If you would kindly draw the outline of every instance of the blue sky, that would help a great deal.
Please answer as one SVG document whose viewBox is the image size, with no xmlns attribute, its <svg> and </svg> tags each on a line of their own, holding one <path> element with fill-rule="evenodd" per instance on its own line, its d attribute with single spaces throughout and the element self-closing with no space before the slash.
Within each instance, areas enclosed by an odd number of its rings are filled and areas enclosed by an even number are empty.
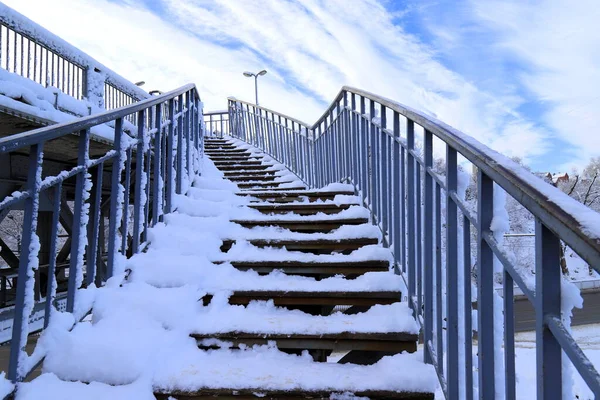
<svg viewBox="0 0 600 400">
<path fill-rule="evenodd" d="M 595 0 L 556 0 L 538 1 L 516 0 L 422 0 L 418 1 L 370 0 L 260 0 L 254 1 L 206 0 L 7 0 L 8 4 L 133 81 L 146 80 L 146 89 L 169 89 L 188 82 L 195 82 L 200 89 L 207 110 L 224 108 L 227 95 L 253 100 L 253 81 L 242 76 L 241 71 L 266 69 L 270 72 L 260 79 L 260 103 L 308 122 L 315 120 L 344 84 L 375 92 L 431 114 L 507 155 L 522 157 L 534 170 L 561 171 L 584 165 L 590 157 L 600 155 L 600 94 L 600 31 L 597 27 L 600 11 Z"/>
</svg>

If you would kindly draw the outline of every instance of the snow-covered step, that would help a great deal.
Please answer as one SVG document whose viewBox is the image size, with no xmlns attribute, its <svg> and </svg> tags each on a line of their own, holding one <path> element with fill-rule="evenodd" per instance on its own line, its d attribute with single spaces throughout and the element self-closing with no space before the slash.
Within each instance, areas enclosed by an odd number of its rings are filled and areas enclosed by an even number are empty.
<svg viewBox="0 0 600 400">
<path fill-rule="evenodd" d="M 340 195 L 345 196 L 354 196 L 354 191 L 342 191 L 330 192 L 307 190 L 288 190 L 279 192 L 269 191 L 247 191 L 238 193 L 238 195 L 245 196 L 250 196 L 263 201 L 267 200 L 277 202 L 292 202 L 302 200 L 309 202 L 321 200 L 334 200 L 336 196 Z"/>
<path fill-rule="evenodd" d="M 225 176 L 233 182 L 259 181 L 271 181 L 276 180 L 277 176 L 273 174 L 253 174 L 245 173 L 247 174 L 239 173 L 238 174 Z"/>
<path fill-rule="evenodd" d="M 286 261 L 257 261 L 231 260 L 231 265 L 237 269 L 244 271 L 248 270 L 252 270 L 262 274 L 269 273 L 275 270 L 280 270 L 287 274 L 296 275 L 306 275 L 329 276 L 335 275 L 354 276 L 361 275 L 370 272 L 389 271 L 389 261 L 385 260 L 372 260 L 354 261 L 350 260 L 343 262 L 321 262 L 299 261 L 290 260 Z"/>
<path fill-rule="evenodd" d="M 248 163 L 241 164 L 237 163 L 214 163 L 222 172 L 231 171 L 241 172 L 248 171 L 254 171 L 267 170 L 273 166 L 266 164 L 262 164 L 259 162 L 252 162 Z"/>
<path fill-rule="evenodd" d="M 290 202 L 288 203 L 280 203 L 282 204 L 273 203 L 249 204 L 248 207 L 259 211 L 266 214 L 272 214 L 293 213 L 299 215 L 313 215 L 318 213 L 331 214 L 337 214 L 354 205 L 352 204 L 317 203 L 298 203 Z"/>
<path fill-rule="evenodd" d="M 240 189 L 257 189 L 255 190 L 262 189 L 269 189 L 278 188 L 280 184 L 285 182 L 275 182 L 253 181 L 246 181 L 244 182 L 236 182 L 236 183 Z"/>
<path fill-rule="evenodd" d="M 365 289 L 361 291 L 320 291 L 316 290 L 312 291 L 276 290 L 246 290 L 248 291 L 235 290 L 228 300 L 229 304 L 234 305 L 247 305 L 251 302 L 256 301 L 272 301 L 274 305 L 283 307 L 290 306 L 341 306 L 339 305 L 369 307 L 379 305 L 385 305 L 399 302 L 401 298 L 401 293 L 399 290 L 389 291 L 373 291 Z M 207 294 L 201 299 L 205 305 L 210 304 L 213 298 L 213 294 Z"/>
<path fill-rule="evenodd" d="M 218 157 L 214 156 L 210 156 L 211 160 L 217 164 L 231 162 L 242 163 L 262 161 L 262 159 L 256 157 L 240 155 L 233 155 L 231 156 L 224 156 Z"/>
<path fill-rule="evenodd" d="M 206 145 L 204 151 L 205 149 L 205 154 L 210 153 L 221 154 L 242 153 L 249 153 L 248 150 L 244 149 L 240 149 L 230 145 L 229 146 L 225 145 L 214 146 Z"/>
<path fill-rule="evenodd" d="M 287 219 L 248 220 L 235 219 L 231 221 L 235 223 L 247 228 L 251 228 L 259 226 L 272 226 L 281 227 L 296 232 L 329 232 L 345 225 L 359 225 L 368 223 L 368 218 L 340 218 L 338 219 L 297 219 L 293 220 Z"/>
<path fill-rule="evenodd" d="M 244 169 L 241 167 L 253 166 L 264 165 L 262 161 L 256 160 L 243 160 L 239 161 L 233 160 L 216 160 L 215 159 L 214 164 L 219 168 L 223 166 L 234 166 L 240 169 Z M 265 165 L 266 166 L 268 167 L 268 165 Z"/>
<path fill-rule="evenodd" d="M 379 244 L 378 238 L 368 237 L 360 238 L 334 239 L 321 238 L 317 239 L 252 239 L 248 240 L 253 246 L 260 247 L 268 247 L 285 248 L 292 251 L 312 252 L 313 253 L 324 254 L 334 252 L 347 252 L 355 250 L 368 245 Z M 220 251 L 227 252 L 235 242 L 235 239 L 224 239 Z"/>
<path fill-rule="evenodd" d="M 324 334 L 291 334 L 231 331 L 220 333 L 194 333 L 190 336 L 196 339 L 201 347 L 206 348 L 221 347 L 215 344 L 214 340 L 224 341 L 235 346 L 242 344 L 247 346 L 260 345 L 265 345 L 272 341 L 279 349 L 290 350 L 315 350 L 348 351 L 355 350 L 384 352 L 394 354 L 405 351 L 410 352 L 416 351 L 418 335 L 404 332 L 366 333 L 344 332 Z M 314 361 L 327 361 L 322 358 Z"/>
</svg>

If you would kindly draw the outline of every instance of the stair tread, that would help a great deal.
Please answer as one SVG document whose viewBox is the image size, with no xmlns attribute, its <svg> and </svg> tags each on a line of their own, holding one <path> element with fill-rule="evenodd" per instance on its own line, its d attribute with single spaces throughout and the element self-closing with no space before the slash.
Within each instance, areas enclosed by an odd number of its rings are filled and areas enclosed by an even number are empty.
<svg viewBox="0 0 600 400">
<path fill-rule="evenodd" d="M 263 238 L 242 239 L 254 244 L 257 243 L 275 243 L 279 244 L 286 243 L 296 243 L 300 244 L 304 243 L 311 244 L 328 244 L 332 243 L 341 244 L 346 243 L 377 244 L 379 240 L 373 237 L 360 237 L 356 238 L 320 238 L 316 239 L 308 238 Z M 223 242 L 234 242 L 239 239 L 224 239 Z"/>
<path fill-rule="evenodd" d="M 268 265 L 276 267 L 278 266 L 285 267 L 300 267 L 309 266 L 332 267 L 346 267 L 350 268 L 355 267 L 375 266 L 389 268 L 389 260 L 376 260 L 348 261 L 305 261 L 291 260 L 257 261 L 235 260 L 228 260 L 228 262 L 235 266 L 240 266 L 244 265 L 249 266 L 261 266 Z"/>
<path fill-rule="evenodd" d="M 246 338 L 250 338 L 259 337 L 267 339 L 283 339 L 288 338 L 311 339 L 358 340 L 398 341 L 414 341 L 418 340 L 418 334 L 403 331 L 393 332 L 354 332 L 343 330 L 338 332 L 328 333 L 315 333 L 311 334 L 301 333 L 288 333 L 266 332 L 242 331 L 216 332 L 193 332 L 190 336 L 197 338 L 219 337 Z"/>
<path fill-rule="evenodd" d="M 413 400 L 434 400 L 434 394 L 426 392 L 404 392 L 380 390 L 365 390 L 352 392 L 344 389 L 332 390 L 314 390 L 310 391 L 304 390 L 279 390 L 260 388 L 212 388 L 200 389 L 193 392 L 172 390 L 154 392 L 157 400 L 166 400 L 172 397 L 182 400 L 190 400 L 219 397 L 241 399 L 239 400 L 254 398 L 283 399 L 300 399 L 304 398 L 315 399 L 331 399 L 332 394 L 341 392 L 354 394 L 358 397 L 366 397 L 373 400 L 386 399 Z"/>
<path fill-rule="evenodd" d="M 300 219 L 234 219 L 230 221 L 239 224 L 286 224 L 294 225 L 295 224 L 352 224 L 350 225 L 368 223 L 368 218 L 338 218 L 322 219 L 310 218 L 308 217 L 303 219 L 299 218 Z"/>
<path fill-rule="evenodd" d="M 370 290 L 369 289 L 352 291 L 347 290 L 339 291 L 335 291 L 329 290 L 325 291 L 311 290 L 313 291 L 285 290 L 235 290 L 232 296 L 245 296 L 278 297 L 321 297 L 328 296 L 334 298 L 356 298 L 373 297 L 393 299 L 399 299 L 401 292 L 398 290 L 391 291 L 379 290 Z"/>
<path fill-rule="evenodd" d="M 238 193 L 239 195 L 250 196 L 267 196 L 290 197 L 296 197 L 300 196 L 315 197 L 326 196 L 333 197 L 337 195 L 348 195 L 352 196 L 356 193 L 349 191 L 314 191 L 303 189 L 294 189 L 286 188 L 284 192 L 280 192 L 276 193 L 264 191 L 258 191 L 250 192 L 252 191 Z"/>
</svg>

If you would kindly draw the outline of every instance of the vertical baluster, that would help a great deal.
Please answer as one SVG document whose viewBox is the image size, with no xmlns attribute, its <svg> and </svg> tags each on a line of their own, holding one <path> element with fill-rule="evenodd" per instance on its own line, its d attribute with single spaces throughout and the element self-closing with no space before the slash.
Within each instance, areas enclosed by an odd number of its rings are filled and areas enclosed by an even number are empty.
<svg viewBox="0 0 600 400">
<path fill-rule="evenodd" d="M 381 192 L 381 170 L 383 166 L 382 159 L 382 147 L 381 143 L 383 138 L 383 129 L 379 127 L 373 122 L 373 127 L 375 134 L 374 138 L 375 140 L 375 150 L 374 154 L 375 164 L 375 169 L 373 172 L 375 179 L 375 189 L 376 199 L 375 197 L 376 213 L 379 227 L 381 228 L 384 216 L 383 214 Z M 371 118 L 375 118 L 377 114 L 374 114 Z"/>
<path fill-rule="evenodd" d="M 192 142 L 194 139 L 192 126 L 193 122 L 193 115 L 191 110 L 192 106 L 191 98 L 193 95 L 193 91 L 188 91 L 186 94 L 186 106 L 185 121 L 184 125 L 185 129 L 186 147 L 186 152 L 187 172 L 189 179 L 193 179 L 193 175 L 192 152 L 191 153 L 192 146 Z"/>
<path fill-rule="evenodd" d="M 388 142 L 387 123 L 386 106 L 380 106 L 381 120 L 381 154 L 382 160 L 380 168 L 381 173 L 380 180 L 381 178 L 380 187 L 380 196 L 382 208 L 382 228 L 383 232 L 388 232 L 388 221 L 390 217 L 388 204 L 389 204 L 388 184 L 389 180 L 388 175 L 389 164 L 390 164 L 388 149 Z M 388 239 L 388 246 L 389 244 L 389 237 Z"/>
<path fill-rule="evenodd" d="M 4 67 L 4 63 L 3 50 L 5 47 L 3 39 L 5 35 L 4 34 L 4 27 L 1 23 L 0 26 L 0 68 L 3 68 L 8 69 Z"/>
<path fill-rule="evenodd" d="M 482 235 L 489 231 L 493 217 L 493 181 L 479 169 L 478 174 L 478 236 L 477 240 L 478 250 L 478 270 L 477 274 L 478 280 L 478 333 L 479 391 L 479 399 L 489 399 L 495 397 L 494 348 L 494 272 L 493 268 L 494 258 L 492 250 Z"/>
<path fill-rule="evenodd" d="M 414 122 L 408 119 L 407 124 L 407 143 L 408 147 L 407 162 L 407 226 L 408 242 L 407 257 L 409 304 L 415 312 L 416 305 L 413 302 L 413 297 L 415 293 L 415 272 L 416 267 L 415 256 L 415 210 L 416 206 L 415 201 L 416 197 L 415 188 L 415 161 L 412 152 L 414 149 Z"/>
<path fill-rule="evenodd" d="M 21 40 L 20 43 L 20 55 L 21 53 L 20 62 L 20 74 L 21 76 L 25 76 L 24 73 L 24 53 L 25 55 L 24 46 L 24 36 L 22 35 L 20 35 Z"/>
<path fill-rule="evenodd" d="M 513 287 L 514 283 L 512 277 L 508 271 L 504 269 L 503 274 L 503 295 L 504 317 L 504 348 L 505 370 L 505 396 L 506 400 L 516 400 L 515 373 L 515 365 L 514 310 L 514 298 Z"/>
<path fill-rule="evenodd" d="M 408 203 L 405 196 L 407 191 L 406 182 L 407 167 L 406 152 L 405 146 L 400 145 L 400 185 L 401 213 L 400 217 L 401 223 L 401 235 L 400 239 L 401 247 L 401 252 L 402 268 L 403 274 L 407 272 L 407 222 L 407 213 Z M 401 140 L 400 135 L 397 140 Z"/>
<path fill-rule="evenodd" d="M 77 175 L 76 180 L 74 210 L 69 271 L 67 302 L 67 312 L 73 312 L 76 300 L 76 291 L 81 286 L 83 275 L 83 261 L 85 246 L 82 241 L 85 237 L 81 230 L 85 228 L 82 222 L 84 217 L 83 210 L 85 199 L 87 167 L 86 166 L 89 159 L 89 130 L 82 130 L 79 134 L 78 157 L 77 165 L 85 167 Z"/>
<path fill-rule="evenodd" d="M 424 260 L 424 325 L 423 329 L 424 343 L 424 362 L 429 363 L 433 362 L 430 351 L 432 343 L 433 333 L 433 247 L 433 233 L 435 228 L 433 217 L 433 179 L 428 168 L 431 168 L 433 164 L 433 134 L 425 129 L 424 136 L 424 172 L 425 176 L 424 199 L 424 244 L 423 248 Z"/>
<path fill-rule="evenodd" d="M 334 143 L 334 162 L 333 167 L 335 168 L 334 179 L 336 181 L 340 181 L 343 177 L 343 168 L 345 164 L 343 160 L 342 151 L 341 153 L 342 145 L 340 138 L 341 138 L 342 124 L 341 126 L 342 119 L 340 113 L 340 104 L 339 99 L 336 103 L 335 130 Z"/>
<path fill-rule="evenodd" d="M 471 278 L 471 239 L 470 220 L 465 216 L 463 216 L 463 263 L 464 271 L 463 275 L 464 279 L 464 303 L 465 317 L 464 321 L 465 333 L 464 353 L 465 357 L 465 400 L 473 400 L 473 382 L 472 351 L 472 311 Z"/>
<path fill-rule="evenodd" d="M 41 181 L 42 161 L 42 144 L 35 144 L 30 147 L 27 182 L 27 189 L 32 195 L 24 200 L 23 224 L 21 250 L 19 264 L 16 296 L 14 308 L 15 312 L 13 322 L 8 375 L 8 379 L 15 382 L 22 378 L 19 374 L 19 361 L 20 355 L 26 345 L 28 333 L 28 319 L 33 307 L 33 286 L 30 282 L 31 276 L 30 269 L 37 269 L 37 251 L 31 252 L 31 250 L 37 248 L 33 244 L 37 239 L 37 218 L 39 203 L 39 193 Z"/>
<path fill-rule="evenodd" d="M 540 220 L 536 217 L 535 238 L 536 303 L 535 307 L 536 315 L 536 358 L 537 394 L 538 398 L 556 398 L 562 396 L 562 353 L 560 345 L 550 330 L 546 321 L 547 317 L 561 317 L 561 279 L 560 256 L 560 242 L 557 236 L 544 225 Z"/>
<path fill-rule="evenodd" d="M 415 194 L 415 215 L 416 223 L 415 221 L 416 231 L 415 233 L 416 237 L 415 246 L 416 248 L 415 253 L 416 285 L 415 289 L 416 293 L 417 309 L 418 313 L 422 313 L 422 290 L 423 286 L 422 281 L 423 256 L 422 249 L 423 238 L 422 219 L 423 208 L 422 199 L 422 192 L 421 165 L 415 158 L 415 187 L 416 185 Z"/>
<path fill-rule="evenodd" d="M 121 226 L 122 232 L 122 236 L 121 251 L 123 255 L 127 255 L 127 249 L 129 217 L 130 190 L 131 182 L 131 167 L 132 149 L 128 148 L 126 151 L 125 176 L 124 192 L 122 222 Z"/>
<path fill-rule="evenodd" d="M 162 153 L 161 137 L 162 133 L 162 104 L 155 105 L 155 125 L 156 131 L 154 139 L 153 172 L 154 177 L 153 184 L 153 193 L 152 222 L 152 226 L 156 224 L 159 220 L 160 210 L 160 199 L 162 198 L 161 185 L 161 181 L 163 178 L 161 173 Z"/>
<path fill-rule="evenodd" d="M 442 259 L 442 243 L 441 239 L 442 233 L 442 219 L 441 196 L 441 189 L 440 185 L 436 183 L 435 188 L 435 269 L 435 296 L 436 324 L 436 352 L 438 373 L 443 377 L 444 371 L 444 344 L 443 337 L 444 333 L 443 326 L 444 317 L 442 299 L 443 292 Z"/>
<path fill-rule="evenodd" d="M 358 160 L 360 160 L 362 181 L 362 204 L 365 205 L 366 199 L 369 195 L 370 187 L 369 189 L 368 172 L 368 159 L 369 155 L 368 142 L 368 134 L 366 128 L 366 122 L 364 118 L 364 115 L 366 111 L 365 102 L 365 98 L 360 95 L 360 113 L 357 117 L 357 125 L 359 125 L 360 132 L 361 154 L 359 154 Z"/>
<path fill-rule="evenodd" d="M 447 316 L 447 395 L 449 399 L 458 399 L 459 391 L 459 369 L 455 367 L 458 365 L 458 276 L 458 237 L 457 214 L 457 207 L 451 197 L 452 194 L 456 194 L 457 188 L 457 151 L 447 144 L 446 161 L 446 183 L 447 187 L 446 200 L 446 262 Z"/>
<path fill-rule="evenodd" d="M 118 246 L 118 233 L 120 221 L 118 210 L 121 205 L 119 201 L 121 186 L 122 167 L 125 161 L 122 146 L 123 124 L 123 119 L 119 118 L 115 121 L 114 138 L 114 149 L 117 154 L 113 159 L 111 183 L 110 209 L 108 251 L 107 280 L 113 276 L 117 260 Z"/>
<path fill-rule="evenodd" d="M 396 274 L 400 274 L 401 252 L 401 239 L 402 235 L 401 230 L 401 213 L 400 209 L 403 205 L 404 202 L 401 196 L 401 176 L 403 169 L 401 169 L 400 160 L 400 149 L 401 147 L 399 142 L 400 136 L 400 121 L 398 111 L 393 111 L 393 137 L 392 141 L 393 153 L 393 164 L 392 168 L 393 186 L 392 191 L 393 213 L 393 223 L 392 232 L 394 257 L 395 261 L 394 268 Z"/>
<path fill-rule="evenodd" d="M 102 198 L 103 163 L 99 163 L 91 172 L 92 178 L 92 186 L 90 198 L 90 213 L 88 227 L 88 250 L 86 253 L 86 283 L 88 286 L 94 283 L 97 265 L 98 247 L 98 236 L 100 217 L 100 210 Z"/>
<path fill-rule="evenodd" d="M 183 107 L 184 105 L 183 94 L 178 95 L 178 102 L 177 111 L 178 117 L 171 122 L 177 125 L 177 138 L 176 159 L 177 164 L 176 171 L 177 171 L 176 178 L 176 194 L 183 194 L 183 178 L 185 169 L 184 156 L 184 148 L 185 144 L 184 140 L 183 121 Z"/>
<path fill-rule="evenodd" d="M 54 188 L 52 197 L 53 199 L 52 209 L 53 207 L 49 255 L 49 262 L 47 276 L 47 282 L 44 325 L 44 329 L 48 327 L 56 294 L 56 271 L 57 243 L 58 232 L 60 227 L 59 223 L 60 210 L 62 191 L 62 182 L 58 182 Z"/>
<path fill-rule="evenodd" d="M 39 66 L 38 59 L 38 45 L 35 43 L 33 43 L 34 48 L 33 49 L 34 66 L 33 73 L 33 80 L 37 82 L 37 75 L 38 77 L 37 71 Z"/>
<path fill-rule="evenodd" d="M 357 126 L 355 109 L 356 111 L 356 99 L 354 93 L 347 93 L 350 97 L 350 104 L 349 109 L 346 109 L 348 128 L 347 137 L 349 149 L 348 164 L 348 173 L 351 175 L 355 185 L 362 191 L 362 185 L 360 177 L 360 166 L 359 159 L 360 149 L 359 132 Z"/>
<path fill-rule="evenodd" d="M 166 138 L 166 151 L 165 155 L 166 165 L 164 182 L 165 180 L 165 190 L 166 196 L 165 213 L 171 213 L 173 204 L 173 178 L 174 168 L 173 163 L 174 141 L 174 126 L 176 121 L 175 114 L 175 108 L 174 99 L 170 99 L 168 105 L 168 113 L 169 117 Z M 179 162 L 176 163 L 179 167 Z"/>
<path fill-rule="evenodd" d="M 280 115 L 278 115 L 277 120 L 276 138 L 277 160 L 282 163 L 283 157 L 283 133 L 282 120 Z"/>
<path fill-rule="evenodd" d="M 370 172 L 369 175 L 369 185 L 370 189 L 369 194 L 370 199 L 369 200 L 371 213 L 373 222 L 379 225 L 380 216 L 378 213 L 377 205 L 378 201 L 377 190 L 377 173 L 376 175 L 377 165 L 377 128 L 373 122 L 373 120 L 375 113 L 375 103 L 371 99 L 369 102 L 369 116 L 368 120 L 369 138 Z"/>
</svg>

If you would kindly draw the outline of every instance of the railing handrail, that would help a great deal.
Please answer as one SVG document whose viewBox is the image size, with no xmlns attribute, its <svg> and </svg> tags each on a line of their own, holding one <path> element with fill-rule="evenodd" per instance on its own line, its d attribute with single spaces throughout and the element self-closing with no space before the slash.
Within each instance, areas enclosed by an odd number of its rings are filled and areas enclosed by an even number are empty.
<svg viewBox="0 0 600 400">
<path fill-rule="evenodd" d="M 0 2 L 0 23 L 51 51 L 55 52 L 66 60 L 81 67 L 103 73 L 106 78 L 106 82 L 127 94 L 139 100 L 140 99 L 149 98 L 149 94 L 125 78 L 69 43 L 8 6 Z"/>
<path fill-rule="evenodd" d="M 452 147 L 491 178 L 511 196 L 518 199 L 533 214 L 539 218 L 552 230 L 556 233 L 590 265 L 600 273 L 600 237 L 594 237 L 576 215 L 582 215 L 595 221 L 596 226 L 600 226 L 600 214 L 590 212 L 588 207 L 570 197 L 559 189 L 545 182 L 505 156 L 491 149 L 475 139 L 439 120 L 393 100 L 359 89 L 344 85 L 329 107 L 312 126 L 285 115 L 260 106 L 233 98 L 228 100 L 252 106 L 299 123 L 313 131 L 319 127 L 336 108 L 345 93 L 364 97 L 395 111 L 426 129 Z"/>
<path fill-rule="evenodd" d="M 270 109 L 261 106 L 257 106 L 256 104 L 250 102 L 239 100 L 234 97 L 228 97 L 228 101 L 236 102 L 264 110 L 264 111 L 283 118 L 296 123 L 304 127 L 308 130 L 313 129 L 310 124 L 304 122 L 297 119 Z"/>
<path fill-rule="evenodd" d="M 83 117 L 72 121 L 44 127 L 5 137 L 0 139 L 0 154 L 12 151 L 22 147 L 27 146 L 44 141 L 55 139 L 72 133 L 91 128 L 100 124 L 106 123 L 115 119 L 135 113 L 152 106 L 162 103 L 171 98 L 195 88 L 195 84 L 187 84 L 179 88 L 165 93 L 161 95 L 150 98 L 116 109 L 89 116 Z"/>
</svg>

